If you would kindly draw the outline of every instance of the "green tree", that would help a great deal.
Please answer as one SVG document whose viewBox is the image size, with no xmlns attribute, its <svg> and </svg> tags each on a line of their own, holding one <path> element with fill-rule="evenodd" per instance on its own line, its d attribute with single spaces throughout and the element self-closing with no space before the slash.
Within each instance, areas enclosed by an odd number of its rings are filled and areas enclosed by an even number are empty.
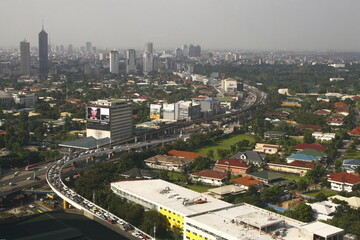
<svg viewBox="0 0 360 240">
<path fill-rule="evenodd" d="M 313 212 L 311 206 L 307 205 L 304 203 L 300 203 L 295 209 L 287 211 L 286 215 L 289 217 L 296 219 L 300 221 L 307 222 L 311 222 L 313 219 Z"/>
<path fill-rule="evenodd" d="M 168 221 L 165 216 L 154 210 L 150 210 L 145 212 L 143 217 L 143 221 L 139 228 L 152 236 L 154 235 L 154 229 L 156 229 L 156 237 L 162 237 L 166 236 L 167 230 L 166 226 L 168 225 Z"/>
<path fill-rule="evenodd" d="M 308 180 L 307 182 L 306 178 L 302 177 L 304 178 L 300 178 L 300 179 L 297 183 L 297 189 L 300 191 L 306 191 L 308 189 L 309 185 Z"/>
</svg>

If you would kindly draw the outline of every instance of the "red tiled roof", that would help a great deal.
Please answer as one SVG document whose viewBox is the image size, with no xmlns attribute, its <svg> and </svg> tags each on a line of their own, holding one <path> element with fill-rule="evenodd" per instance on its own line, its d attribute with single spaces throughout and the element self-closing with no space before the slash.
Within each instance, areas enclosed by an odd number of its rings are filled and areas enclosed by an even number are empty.
<svg viewBox="0 0 360 240">
<path fill-rule="evenodd" d="M 352 99 L 355 100 L 360 100 L 360 96 L 353 96 Z"/>
<path fill-rule="evenodd" d="M 245 162 L 239 159 L 231 158 L 230 159 L 226 159 L 217 161 L 216 165 L 224 165 L 232 167 L 249 168 L 249 165 Z"/>
<path fill-rule="evenodd" d="M 195 158 L 200 157 L 206 157 L 206 155 L 202 154 L 201 154 L 190 152 L 175 150 L 172 150 L 168 151 L 168 154 L 173 156 L 182 157 L 194 160 Z"/>
<path fill-rule="evenodd" d="M 328 115 L 329 113 L 329 112 L 321 109 L 316 111 L 312 114 L 321 115 Z"/>
<path fill-rule="evenodd" d="M 360 137 L 360 127 L 356 127 L 356 128 L 348 132 L 350 135 L 359 135 Z"/>
<path fill-rule="evenodd" d="M 294 161 L 290 163 L 276 162 L 269 162 L 269 164 L 274 164 L 286 166 L 291 166 L 295 167 L 311 169 L 312 168 L 316 165 L 314 162 L 308 162 L 297 160 Z"/>
<path fill-rule="evenodd" d="M 330 103 L 326 101 L 321 101 L 320 104 L 322 104 L 329 105 Z"/>
<path fill-rule="evenodd" d="M 334 105 L 336 108 L 341 107 L 348 107 L 348 105 L 346 103 L 342 102 L 337 102 L 335 103 L 334 104 Z"/>
<path fill-rule="evenodd" d="M 225 179 L 227 177 L 227 173 L 222 172 L 213 170 L 205 170 L 195 173 L 191 174 L 193 175 L 203 177 L 219 179 Z"/>
<path fill-rule="evenodd" d="M 241 177 L 233 179 L 230 181 L 238 184 L 240 185 L 247 186 L 249 186 L 247 187 L 254 185 L 258 185 L 262 183 L 262 181 L 255 179 L 249 176 L 243 176 L 245 177 Z"/>
<path fill-rule="evenodd" d="M 322 152 L 326 151 L 326 147 L 321 144 L 317 143 L 308 144 L 306 143 L 302 143 L 304 144 L 299 144 L 294 146 L 295 149 L 299 149 L 301 150 L 308 149 L 312 149 Z"/>
<path fill-rule="evenodd" d="M 345 121 L 344 117 L 340 116 L 333 116 L 331 117 L 326 119 L 327 122 L 342 123 Z"/>
<path fill-rule="evenodd" d="M 316 125 L 304 125 L 300 127 L 303 129 L 308 129 L 321 131 L 323 128 L 322 126 Z"/>
<path fill-rule="evenodd" d="M 338 173 L 333 173 L 329 175 L 329 180 L 339 182 L 347 183 L 351 184 L 355 184 L 360 183 L 360 177 L 346 172 L 340 172 Z"/>
<path fill-rule="evenodd" d="M 338 108 L 333 111 L 335 112 L 337 113 L 338 112 L 344 112 L 349 113 L 349 110 L 346 108 Z"/>
</svg>

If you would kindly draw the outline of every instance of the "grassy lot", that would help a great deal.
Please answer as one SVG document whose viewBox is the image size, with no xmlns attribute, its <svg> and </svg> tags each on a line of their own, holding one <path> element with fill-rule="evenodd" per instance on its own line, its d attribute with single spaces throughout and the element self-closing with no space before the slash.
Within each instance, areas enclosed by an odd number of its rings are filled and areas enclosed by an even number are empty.
<svg viewBox="0 0 360 240">
<path fill-rule="evenodd" d="M 197 185 L 190 185 L 186 184 L 188 185 L 182 185 L 182 186 L 192 190 L 200 193 L 206 192 L 209 190 L 207 189 L 213 188 L 209 186 Z"/>
<path fill-rule="evenodd" d="M 345 154 L 344 159 L 352 159 L 352 158 L 356 159 L 360 159 L 360 151 L 357 151 L 353 153 L 349 153 Z"/>
<path fill-rule="evenodd" d="M 329 197 L 330 196 L 332 196 L 338 194 L 337 192 L 329 190 L 313 190 L 309 191 L 302 194 L 309 196 L 314 197 L 318 194 L 320 193 L 324 193 L 325 195 Z"/>
<path fill-rule="evenodd" d="M 281 174 L 285 179 L 299 181 L 301 177 L 297 175 L 287 174 L 281 173 Z"/>
<path fill-rule="evenodd" d="M 241 134 L 227 138 L 223 139 L 222 139 L 212 144 L 195 150 L 196 153 L 201 153 L 206 155 L 210 149 L 214 150 L 215 154 L 215 160 L 218 160 L 218 157 L 216 151 L 218 149 L 230 149 L 230 146 L 233 145 L 233 144 L 243 140 L 247 140 L 251 142 L 249 143 L 254 143 L 255 141 L 256 140 L 252 137 L 247 135 Z"/>
</svg>

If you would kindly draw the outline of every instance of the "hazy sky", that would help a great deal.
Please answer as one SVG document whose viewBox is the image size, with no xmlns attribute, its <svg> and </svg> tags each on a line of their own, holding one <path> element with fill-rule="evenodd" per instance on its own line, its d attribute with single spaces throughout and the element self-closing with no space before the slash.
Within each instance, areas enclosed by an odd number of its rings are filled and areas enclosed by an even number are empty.
<svg viewBox="0 0 360 240">
<path fill-rule="evenodd" d="M 41 29 L 42 18 L 44 18 L 45 29 L 50 35 L 51 45 L 84 45 L 86 41 L 90 41 L 99 48 L 142 48 L 145 42 L 150 41 L 154 43 L 154 48 L 173 48 L 186 43 L 200 44 L 204 48 L 230 49 L 289 50 L 337 50 L 360 51 L 360 0 L 0 0 L 0 47 L 18 47 L 20 41 L 26 38 L 34 46 L 38 45 L 38 33 Z"/>
</svg>

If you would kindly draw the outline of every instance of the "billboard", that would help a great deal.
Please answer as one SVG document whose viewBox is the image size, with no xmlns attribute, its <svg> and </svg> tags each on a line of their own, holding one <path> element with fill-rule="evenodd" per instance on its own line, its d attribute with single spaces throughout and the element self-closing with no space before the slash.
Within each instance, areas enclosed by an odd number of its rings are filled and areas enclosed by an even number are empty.
<svg viewBox="0 0 360 240">
<path fill-rule="evenodd" d="M 161 111 L 162 105 L 158 104 L 150 104 L 150 118 L 153 119 L 160 119 L 161 117 Z"/>
<path fill-rule="evenodd" d="M 173 104 L 163 104 L 163 112 L 171 113 L 175 112 L 175 105 Z"/>
<path fill-rule="evenodd" d="M 88 121 L 95 122 L 105 123 L 109 123 L 110 119 L 110 112 L 109 108 L 105 108 L 95 107 L 88 106 L 86 112 L 86 118 Z"/>
</svg>

